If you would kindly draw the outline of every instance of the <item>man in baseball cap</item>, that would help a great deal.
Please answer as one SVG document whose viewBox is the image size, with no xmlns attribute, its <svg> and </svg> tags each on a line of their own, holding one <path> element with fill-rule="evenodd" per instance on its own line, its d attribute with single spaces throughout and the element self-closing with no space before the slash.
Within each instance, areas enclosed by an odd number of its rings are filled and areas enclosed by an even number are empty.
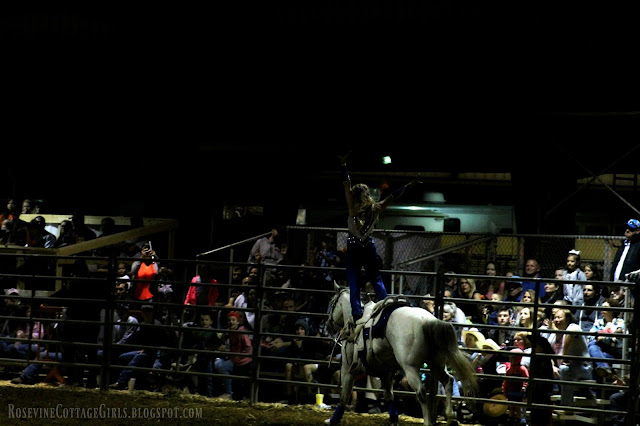
<svg viewBox="0 0 640 426">
<path fill-rule="evenodd" d="M 614 268 L 611 269 L 610 281 L 625 281 L 625 275 L 632 272 L 640 269 L 640 220 L 632 218 L 627 221 L 624 234 L 625 238 L 621 246 L 619 246 L 613 261 Z"/>
</svg>

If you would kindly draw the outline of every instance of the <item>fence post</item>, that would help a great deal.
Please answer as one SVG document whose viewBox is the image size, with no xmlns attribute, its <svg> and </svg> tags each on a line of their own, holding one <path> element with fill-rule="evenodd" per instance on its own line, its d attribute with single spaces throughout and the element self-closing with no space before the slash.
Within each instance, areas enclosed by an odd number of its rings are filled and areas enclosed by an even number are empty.
<svg viewBox="0 0 640 426">
<path fill-rule="evenodd" d="M 102 324 L 103 330 L 103 356 L 100 371 L 100 389 L 104 391 L 108 390 L 111 379 L 110 375 L 113 339 L 113 321 L 115 297 L 114 291 L 117 274 L 117 262 L 114 254 L 111 254 L 108 259 L 108 263 L 105 290 L 105 299 L 107 302 L 104 309 L 105 313 Z"/>
</svg>

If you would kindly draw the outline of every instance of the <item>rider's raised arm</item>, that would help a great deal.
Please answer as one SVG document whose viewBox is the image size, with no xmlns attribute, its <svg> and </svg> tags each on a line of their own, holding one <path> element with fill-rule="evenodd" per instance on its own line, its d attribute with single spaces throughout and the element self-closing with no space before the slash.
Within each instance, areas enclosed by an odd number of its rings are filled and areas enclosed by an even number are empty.
<svg viewBox="0 0 640 426">
<path fill-rule="evenodd" d="M 400 198 L 408 188 L 415 186 L 418 182 L 415 178 L 413 180 L 401 187 L 395 190 L 389 195 L 379 203 L 382 210 L 386 209 L 392 202 Z"/>
<path fill-rule="evenodd" d="M 353 203 L 351 187 L 351 182 L 348 169 L 345 161 L 343 160 L 341 163 L 341 172 L 344 188 L 345 193 L 345 197 L 347 204 L 350 216 L 355 215 L 354 207 Z"/>
</svg>

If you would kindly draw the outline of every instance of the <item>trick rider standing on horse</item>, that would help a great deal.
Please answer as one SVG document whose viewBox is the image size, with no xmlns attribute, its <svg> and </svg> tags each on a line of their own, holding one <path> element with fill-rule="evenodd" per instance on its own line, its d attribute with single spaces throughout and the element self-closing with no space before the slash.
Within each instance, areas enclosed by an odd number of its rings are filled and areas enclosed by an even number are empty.
<svg viewBox="0 0 640 426">
<path fill-rule="evenodd" d="M 378 301 L 385 299 L 387 294 L 380 272 L 378 261 L 378 256 L 374 240 L 371 236 L 381 212 L 385 210 L 390 204 L 404 193 L 406 189 L 414 186 L 420 182 L 415 179 L 403 186 L 393 191 L 389 196 L 378 202 L 374 201 L 366 184 L 360 183 L 352 186 L 346 163 L 349 153 L 340 157 L 342 169 L 342 176 L 349 213 L 348 220 L 348 231 L 346 261 L 346 275 L 348 284 L 350 288 L 350 301 L 352 313 L 352 325 L 364 323 L 363 314 L 359 284 L 360 272 L 363 266 L 368 280 L 372 284 Z"/>
</svg>

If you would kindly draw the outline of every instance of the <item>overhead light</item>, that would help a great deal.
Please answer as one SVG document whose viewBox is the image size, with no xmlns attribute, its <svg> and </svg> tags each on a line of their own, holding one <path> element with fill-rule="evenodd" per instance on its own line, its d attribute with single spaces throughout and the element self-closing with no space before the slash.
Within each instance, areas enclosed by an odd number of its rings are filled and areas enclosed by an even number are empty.
<svg viewBox="0 0 640 426">
<path fill-rule="evenodd" d="M 383 164 L 391 164 L 392 161 L 390 156 L 383 156 L 382 159 Z"/>
</svg>

